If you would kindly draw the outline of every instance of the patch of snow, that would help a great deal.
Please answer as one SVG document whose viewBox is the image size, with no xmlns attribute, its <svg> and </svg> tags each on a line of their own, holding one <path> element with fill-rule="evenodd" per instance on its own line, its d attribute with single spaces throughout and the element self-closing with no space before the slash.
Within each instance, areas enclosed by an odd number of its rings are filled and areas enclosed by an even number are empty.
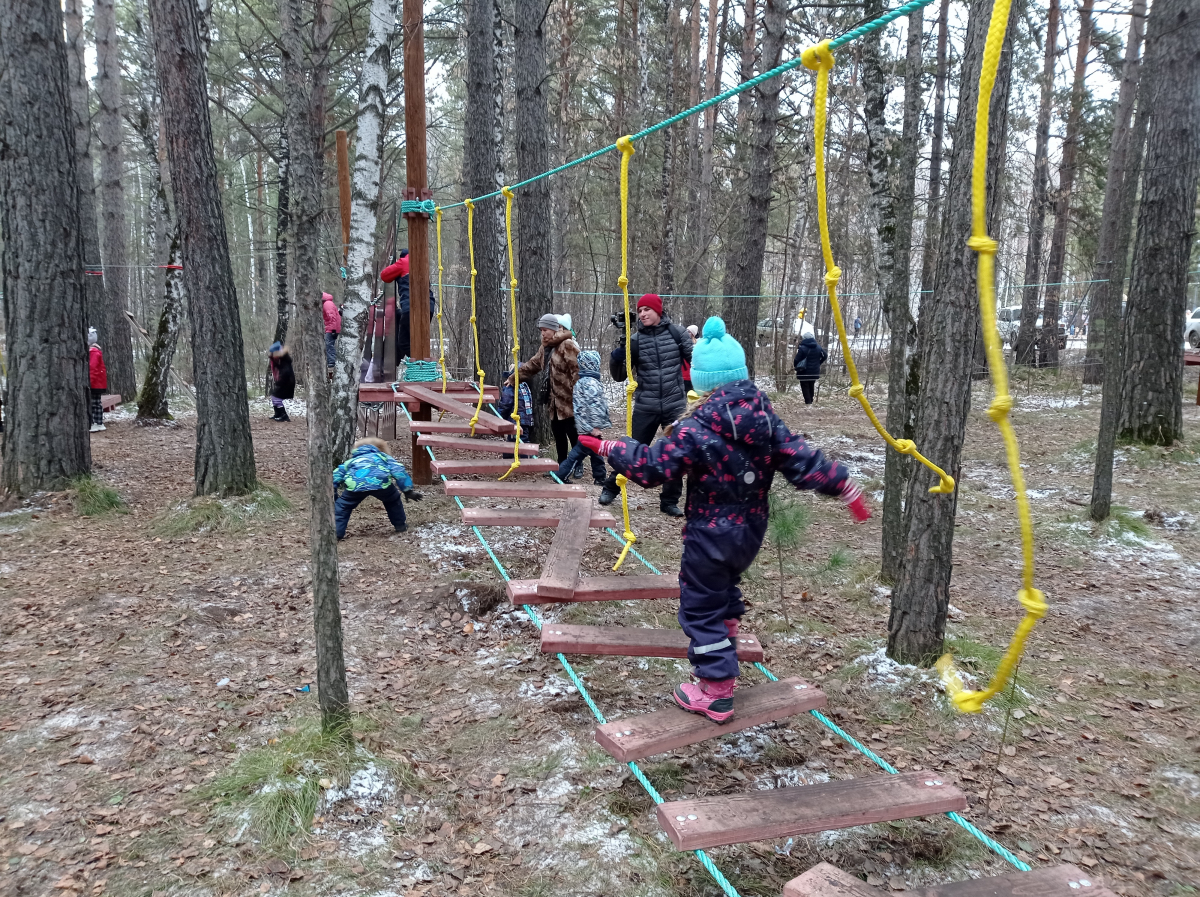
<svg viewBox="0 0 1200 897">
<path fill-rule="evenodd" d="M 863 678 L 866 685 L 885 688 L 890 691 L 922 684 L 938 684 L 938 678 L 927 670 L 911 665 L 901 664 L 886 656 L 886 648 L 882 645 L 874 651 L 856 658 L 853 663 L 864 668 Z"/>
<path fill-rule="evenodd" d="M 522 698 L 540 702 L 576 693 L 577 689 L 567 680 L 555 674 L 548 674 L 540 686 L 529 680 L 522 681 L 518 689 L 518 696 Z"/>
<path fill-rule="evenodd" d="M 1177 789 L 1184 792 L 1186 796 L 1192 799 L 1200 797 L 1200 775 L 1175 767 L 1168 767 L 1160 771 L 1160 776 Z"/>
<path fill-rule="evenodd" d="M 386 771 L 376 767 L 372 760 L 363 768 L 353 773 L 347 785 L 342 788 L 334 787 L 325 792 L 325 807 L 330 808 L 339 801 L 350 800 L 362 804 L 369 802 L 380 802 L 394 795 L 395 789 Z"/>
</svg>

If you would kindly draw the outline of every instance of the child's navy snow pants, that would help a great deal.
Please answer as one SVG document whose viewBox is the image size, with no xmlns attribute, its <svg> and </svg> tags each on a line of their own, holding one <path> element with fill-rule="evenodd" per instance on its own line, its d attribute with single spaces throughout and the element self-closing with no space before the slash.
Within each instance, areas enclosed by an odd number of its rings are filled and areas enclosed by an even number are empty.
<svg viewBox="0 0 1200 897">
<path fill-rule="evenodd" d="M 745 610 L 739 585 L 742 575 L 753 562 L 763 543 L 767 525 L 766 520 L 735 521 L 720 519 L 689 521 L 684 531 L 684 547 L 679 577 L 681 592 L 678 620 L 691 641 L 688 656 L 698 677 L 719 680 L 736 677 L 739 671 L 735 642 L 729 638 L 724 620 L 742 617 Z"/>
</svg>

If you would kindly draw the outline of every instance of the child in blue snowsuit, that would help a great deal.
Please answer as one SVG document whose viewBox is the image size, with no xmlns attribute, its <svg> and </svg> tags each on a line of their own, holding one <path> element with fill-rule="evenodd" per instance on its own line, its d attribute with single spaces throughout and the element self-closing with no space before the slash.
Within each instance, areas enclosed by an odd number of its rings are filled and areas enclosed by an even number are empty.
<svg viewBox="0 0 1200 897">
<path fill-rule="evenodd" d="M 698 682 L 681 683 L 672 695 L 678 705 L 722 724 L 734 715 L 733 691 L 738 671 L 736 636 L 745 609 L 738 583 L 759 552 L 767 530 L 770 486 L 777 471 L 796 487 L 840 498 L 860 522 L 869 516 L 860 491 L 841 464 L 829 460 L 790 431 L 773 410 L 770 400 L 749 380 L 743 348 L 726 333 L 722 319 L 710 317 L 693 349 L 691 375 L 695 390 L 708 396 L 651 447 L 631 440 L 603 441 L 581 436 L 632 481 L 648 489 L 686 476 L 688 480 L 683 554 L 679 577 L 681 590 L 679 622 L 690 639 L 688 655 Z"/>
<path fill-rule="evenodd" d="M 612 427 L 607 400 L 600 379 L 600 354 L 593 350 L 580 352 L 578 359 L 578 379 L 573 388 L 573 407 L 575 424 L 578 434 L 599 437 L 602 429 Z M 607 476 L 603 459 L 580 441 L 570 451 L 560 465 L 556 476 L 565 483 L 586 455 L 590 457 L 594 485 L 603 486 Z"/>
<path fill-rule="evenodd" d="M 527 440 L 534 423 L 533 404 L 532 392 L 527 382 L 522 380 L 520 384 L 520 406 L 518 411 L 523 443 Z M 498 415 L 506 421 L 510 420 L 517 400 L 515 387 L 506 383 L 501 389 L 497 406 Z M 506 437 L 509 442 L 515 442 L 515 434 L 510 434 Z M 506 380 L 514 375 L 511 368 L 506 373 Z"/>
<path fill-rule="evenodd" d="M 367 497 L 373 495 L 384 504 L 389 520 L 398 534 L 407 531 L 405 512 L 400 494 L 411 501 L 420 501 L 424 496 L 413 488 L 413 482 L 403 465 L 389 454 L 385 441 L 374 438 L 365 438 L 354 442 L 350 456 L 332 472 L 335 491 L 341 487 L 335 503 L 336 534 L 339 541 L 345 537 L 347 524 L 354 509 Z"/>
</svg>

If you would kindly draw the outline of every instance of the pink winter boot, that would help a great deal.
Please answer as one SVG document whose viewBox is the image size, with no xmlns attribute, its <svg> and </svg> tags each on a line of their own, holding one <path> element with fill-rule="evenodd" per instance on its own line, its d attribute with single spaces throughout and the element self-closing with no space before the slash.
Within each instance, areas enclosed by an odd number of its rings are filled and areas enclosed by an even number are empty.
<svg viewBox="0 0 1200 897">
<path fill-rule="evenodd" d="M 702 714 L 716 723 L 725 723 L 734 716 L 733 693 L 736 679 L 711 680 L 701 678 L 694 682 L 686 682 L 678 685 L 673 694 L 674 699 L 679 706 L 688 711 Z"/>
<path fill-rule="evenodd" d="M 731 639 L 735 639 L 738 637 L 740 625 L 740 618 L 731 618 L 723 621 L 728 633 L 728 637 Z"/>
</svg>

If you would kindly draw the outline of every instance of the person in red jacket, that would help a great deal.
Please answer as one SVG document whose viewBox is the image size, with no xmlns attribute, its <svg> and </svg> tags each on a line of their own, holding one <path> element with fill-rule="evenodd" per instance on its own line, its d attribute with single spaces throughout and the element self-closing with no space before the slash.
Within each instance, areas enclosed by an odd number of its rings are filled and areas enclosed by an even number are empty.
<svg viewBox="0 0 1200 897">
<path fill-rule="evenodd" d="M 102 397 L 107 387 L 107 375 L 102 351 L 98 343 L 98 334 L 95 328 L 88 328 L 89 360 L 90 413 L 91 419 L 90 432 L 104 431 Z"/>
<path fill-rule="evenodd" d="M 322 292 L 322 310 L 325 332 L 325 347 L 327 363 L 327 373 L 332 379 L 336 362 L 336 343 L 342 328 L 341 312 L 331 294 Z"/>
</svg>

